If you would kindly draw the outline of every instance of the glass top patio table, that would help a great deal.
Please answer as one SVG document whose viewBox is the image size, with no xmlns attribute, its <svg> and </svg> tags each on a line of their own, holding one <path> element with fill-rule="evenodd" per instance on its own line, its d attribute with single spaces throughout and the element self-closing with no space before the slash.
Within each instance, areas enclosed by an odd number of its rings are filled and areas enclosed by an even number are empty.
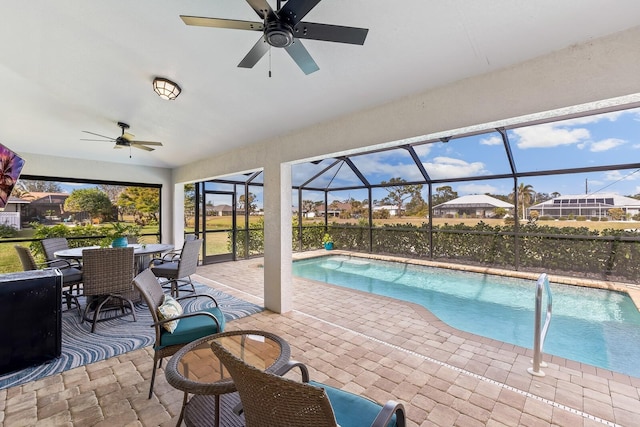
<svg viewBox="0 0 640 427">
<path fill-rule="evenodd" d="M 174 249 L 174 246 L 170 244 L 129 244 L 128 247 L 134 247 L 134 255 L 139 256 L 156 254 L 157 253 L 163 253 Z M 85 247 L 72 248 L 54 252 L 54 256 L 58 258 L 73 259 L 82 259 L 82 251 L 86 249 L 93 249 L 100 248 L 100 246 L 89 246 Z"/>
<path fill-rule="evenodd" d="M 187 425 L 200 425 L 200 420 L 214 420 L 214 425 L 219 425 L 219 416 L 225 416 L 225 425 L 242 425 L 241 418 L 229 410 L 239 402 L 239 398 L 229 398 L 226 408 L 220 409 L 220 395 L 236 392 L 236 388 L 230 375 L 211 349 L 211 344 L 214 340 L 222 345 L 233 354 L 256 368 L 269 372 L 275 372 L 290 360 L 290 347 L 285 340 L 274 334 L 265 331 L 249 330 L 239 330 L 219 333 L 202 338 L 186 345 L 172 356 L 165 370 L 165 375 L 169 384 L 176 388 L 185 392 L 185 402 L 181 416 Z M 189 393 L 194 395 L 187 404 L 186 399 Z"/>
<path fill-rule="evenodd" d="M 165 253 L 174 249 L 174 246 L 170 244 L 129 244 L 126 246 L 134 248 L 135 266 L 135 273 L 137 274 L 146 269 L 150 261 L 150 257 L 155 254 Z M 93 249 L 100 248 L 100 246 L 90 246 L 86 247 L 71 248 L 54 252 L 54 256 L 58 258 L 82 260 L 82 251 L 86 249 Z"/>
</svg>

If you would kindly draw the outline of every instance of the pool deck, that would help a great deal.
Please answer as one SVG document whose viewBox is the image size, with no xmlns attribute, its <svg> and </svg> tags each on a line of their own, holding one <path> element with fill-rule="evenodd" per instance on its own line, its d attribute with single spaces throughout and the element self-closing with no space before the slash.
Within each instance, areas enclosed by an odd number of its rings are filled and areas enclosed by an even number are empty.
<svg viewBox="0 0 640 427">
<path fill-rule="evenodd" d="M 294 278 L 293 287 L 293 310 L 282 315 L 267 311 L 227 323 L 227 330 L 254 328 L 270 331 L 284 337 L 291 344 L 292 357 L 307 364 L 313 379 L 367 396 L 381 403 L 393 398 L 406 406 L 409 426 L 640 426 L 640 379 L 560 358 L 546 356 L 545 377 L 534 377 L 527 373 L 532 353 L 528 349 L 462 332 L 446 325 L 421 306 L 388 298 L 303 279 Z M 11 426 L 175 426 L 183 395 L 168 385 L 161 370 L 157 378 L 154 398 L 146 399 L 153 359 L 150 347 L 12 388 L 0 391 L 0 424 Z M 195 280 L 250 302 L 263 304 L 263 259 L 257 258 L 199 267 Z"/>
</svg>

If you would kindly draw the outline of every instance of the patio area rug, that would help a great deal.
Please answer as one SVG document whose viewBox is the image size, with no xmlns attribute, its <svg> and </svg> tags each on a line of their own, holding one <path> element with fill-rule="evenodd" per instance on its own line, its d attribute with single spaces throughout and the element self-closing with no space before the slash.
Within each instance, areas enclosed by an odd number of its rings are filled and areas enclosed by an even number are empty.
<svg viewBox="0 0 640 427">
<path fill-rule="evenodd" d="M 129 316 L 101 322 L 97 324 L 95 333 L 90 333 L 91 325 L 88 321 L 81 324 L 77 310 L 72 309 L 62 313 L 62 356 L 43 364 L 0 375 L 0 389 L 16 386 L 77 367 L 109 358 L 154 344 L 155 336 L 154 329 L 150 327 L 152 322 L 151 315 L 145 304 L 135 304 L 136 322 Z M 263 307 L 239 299 L 204 285 L 194 282 L 197 293 L 207 293 L 215 298 L 224 314 L 227 322 L 262 311 Z M 192 298 L 182 302 L 186 311 L 191 311 L 211 304 L 209 298 Z M 84 309 L 84 302 L 81 298 L 81 305 Z"/>
</svg>

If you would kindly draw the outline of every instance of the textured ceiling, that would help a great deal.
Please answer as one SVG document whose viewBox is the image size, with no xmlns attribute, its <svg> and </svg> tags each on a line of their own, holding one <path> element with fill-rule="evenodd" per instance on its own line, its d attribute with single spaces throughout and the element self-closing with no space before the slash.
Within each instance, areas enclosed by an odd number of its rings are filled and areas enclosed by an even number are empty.
<svg viewBox="0 0 640 427">
<path fill-rule="evenodd" d="M 0 77 L 2 81 L 0 108 L 0 142 L 20 153 L 34 153 L 172 168 L 237 147 L 289 132 L 457 80 L 499 69 L 557 50 L 636 26 L 640 15 L 640 1 L 622 0 L 610 3 L 599 0 L 549 0 L 527 1 L 503 0 L 404 0 L 398 3 L 373 0 L 323 0 L 305 17 L 305 21 L 369 28 L 364 46 L 305 40 L 304 44 L 321 70 L 305 76 L 283 49 L 274 49 L 251 70 L 236 66 L 261 35 L 257 32 L 185 26 L 179 14 L 256 21 L 258 16 L 244 0 L 91 0 L 23 1 L 11 0 L 0 7 L 4 23 L 0 27 Z M 113 143 L 80 141 L 84 130 L 115 137 L 119 135 L 118 121 L 126 122 L 137 139 L 164 142 L 164 146 L 151 153 L 140 150 L 113 150 Z M 155 76 L 167 77 L 180 84 L 184 90 L 176 101 L 164 101 L 153 92 L 151 82 Z"/>
</svg>

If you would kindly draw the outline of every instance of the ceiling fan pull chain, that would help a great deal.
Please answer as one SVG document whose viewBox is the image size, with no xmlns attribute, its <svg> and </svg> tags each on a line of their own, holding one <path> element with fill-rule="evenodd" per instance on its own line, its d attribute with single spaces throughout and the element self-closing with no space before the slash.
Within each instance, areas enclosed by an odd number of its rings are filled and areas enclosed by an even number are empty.
<svg viewBox="0 0 640 427">
<path fill-rule="evenodd" d="M 270 79 L 272 75 L 271 70 L 272 66 L 271 57 L 271 47 L 269 47 L 269 72 L 268 74 Z"/>
</svg>

